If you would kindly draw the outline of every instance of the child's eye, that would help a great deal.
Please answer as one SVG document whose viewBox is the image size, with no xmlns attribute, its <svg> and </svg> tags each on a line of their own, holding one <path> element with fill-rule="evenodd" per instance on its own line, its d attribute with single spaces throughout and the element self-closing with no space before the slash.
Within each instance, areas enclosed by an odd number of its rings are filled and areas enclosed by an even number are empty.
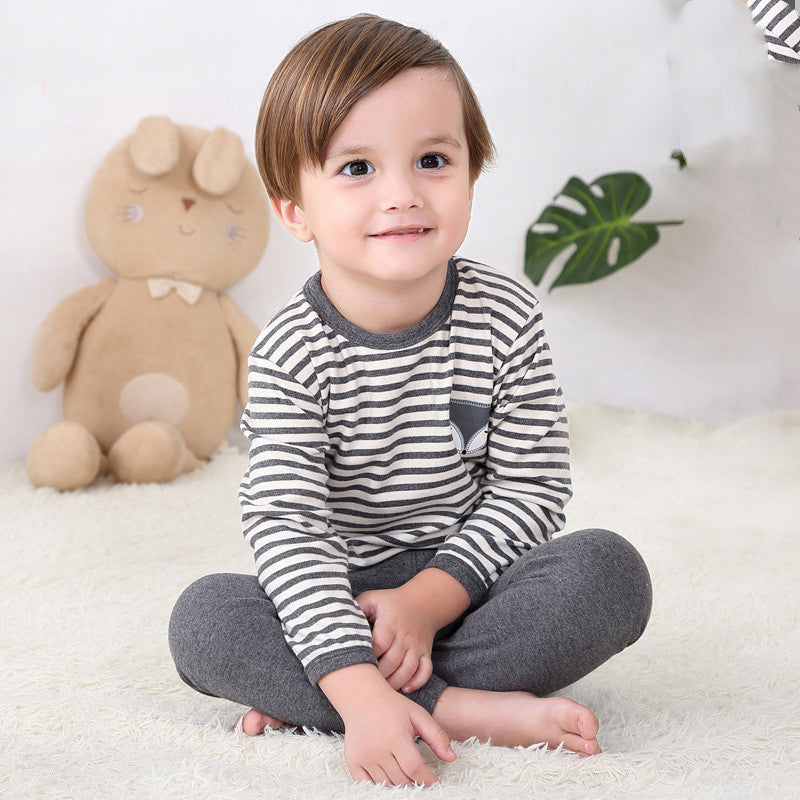
<svg viewBox="0 0 800 800">
<path fill-rule="evenodd" d="M 361 160 L 358 160 L 347 163 L 340 171 L 341 173 L 352 177 L 360 177 L 368 174 L 374 171 L 374 167 L 366 161 Z"/>
<path fill-rule="evenodd" d="M 440 154 L 430 153 L 422 156 L 417 163 L 417 167 L 423 169 L 436 169 L 444 166 L 449 163 L 447 158 Z"/>
</svg>

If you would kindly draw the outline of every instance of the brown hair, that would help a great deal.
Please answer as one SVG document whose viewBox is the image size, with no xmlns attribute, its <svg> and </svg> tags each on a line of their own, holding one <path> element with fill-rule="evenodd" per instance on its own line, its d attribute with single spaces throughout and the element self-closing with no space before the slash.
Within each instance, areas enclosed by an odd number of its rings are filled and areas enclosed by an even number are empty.
<svg viewBox="0 0 800 800">
<path fill-rule="evenodd" d="M 494 145 L 476 97 L 465 75 L 453 57 L 439 42 L 420 30 L 372 15 L 361 14 L 326 25 L 301 40 L 285 57 L 274 73 L 265 91 L 257 122 L 255 149 L 257 165 L 270 197 L 299 201 L 299 169 L 304 166 L 323 165 L 329 143 L 337 128 L 360 99 L 406 70 L 417 67 L 435 67 L 447 72 L 454 81 L 462 103 L 471 177 L 473 182 L 494 154 Z"/>
</svg>

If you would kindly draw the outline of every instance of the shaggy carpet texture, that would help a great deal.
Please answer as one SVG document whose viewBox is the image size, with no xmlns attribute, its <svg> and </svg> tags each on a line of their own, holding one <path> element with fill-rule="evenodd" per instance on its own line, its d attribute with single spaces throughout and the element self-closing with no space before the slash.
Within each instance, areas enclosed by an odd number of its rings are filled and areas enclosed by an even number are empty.
<svg viewBox="0 0 800 800">
<path fill-rule="evenodd" d="M 344 766 L 340 737 L 276 732 L 252 739 L 232 729 L 244 708 L 194 693 L 176 678 L 165 634 L 172 604 L 188 582 L 210 571 L 252 571 L 251 557 L 240 535 L 236 491 L 246 457 L 234 449 L 221 450 L 209 464 L 169 485 L 129 486 L 105 482 L 72 494 L 31 488 L 20 466 L 0 468 L 0 796 L 9 800 L 53 798 L 162 798 L 236 800 L 263 798 L 373 799 L 390 797 L 559 799 L 694 798 L 797 800 L 800 788 L 800 413 L 771 415 L 718 426 L 580 404 L 571 408 L 575 497 L 568 510 L 568 530 L 595 525 L 617 529 L 640 549 L 652 572 L 655 600 L 649 629 L 637 644 L 564 692 L 598 713 L 603 755 L 584 759 L 562 750 L 500 748 L 472 741 L 454 745 L 459 758 L 452 764 L 438 763 L 424 745 L 425 756 L 441 779 L 436 787 L 392 789 L 352 783 Z"/>
</svg>

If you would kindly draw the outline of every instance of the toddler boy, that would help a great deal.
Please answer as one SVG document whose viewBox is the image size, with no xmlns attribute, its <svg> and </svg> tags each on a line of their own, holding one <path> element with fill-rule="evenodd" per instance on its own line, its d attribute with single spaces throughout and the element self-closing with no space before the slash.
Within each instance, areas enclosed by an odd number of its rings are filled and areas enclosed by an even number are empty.
<svg viewBox="0 0 800 800">
<path fill-rule="evenodd" d="M 544 697 L 583 676 L 641 636 L 650 612 L 650 581 L 639 554 L 618 535 L 598 529 L 552 538 L 564 525 L 563 507 L 571 495 L 567 423 L 536 298 L 503 272 L 455 256 L 467 232 L 475 180 L 493 153 L 491 137 L 470 85 L 450 53 L 424 32 L 372 16 L 362 15 L 324 27 L 301 41 L 282 62 L 266 90 L 257 128 L 256 157 L 276 215 L 296 239 L 316 245 L 320 270 L 269 322 L 250 353 L 249 400 L 241 425 L 250 442 L 250 464 L 240 487 L 244 536 L 253 548 L 258 576 L 212 575 L 190 586 L 176 605 L 169 635 L 180 676 L 196 690 L 253 706 L 241 724 L 250 735 L 281 723 L 345 732 L 345 760 L 354 779 L 399 785 L 437 781 L 413 743 L 420 735 L 443 761 L 455 759 L 449 740 L 475 737 L 510 746 L 546 742 L 585 754 L 598 753 L 598 722 L 592 711 L 564 697 Z"/>
</svg>

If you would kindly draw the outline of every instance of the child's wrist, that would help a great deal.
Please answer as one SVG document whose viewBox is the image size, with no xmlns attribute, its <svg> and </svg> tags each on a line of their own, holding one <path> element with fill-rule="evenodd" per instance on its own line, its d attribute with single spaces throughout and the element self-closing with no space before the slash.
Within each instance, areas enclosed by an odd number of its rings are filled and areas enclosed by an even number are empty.
<svg viewBox="0 0 800 800">
<path fill-rule="evenodd" d="M 318 686 L 345 722 L 347 717 L 358 712 L 375 701 L 375 697 L 387 691 L 394 693 L 375 665 L 368 663 L 358 663 L 332 671 L 319 679 Z"/>
<path fill-rule="evenodd" d="M 426 568 L 399 588 L 420 608 L 420 618 L 424 619 L 434 634 L 441 628 L 458 619 L 470 606 L 470 597 L 465 587 L 455 578 L 448 573 L 438 568 Z"/>
</svg>

